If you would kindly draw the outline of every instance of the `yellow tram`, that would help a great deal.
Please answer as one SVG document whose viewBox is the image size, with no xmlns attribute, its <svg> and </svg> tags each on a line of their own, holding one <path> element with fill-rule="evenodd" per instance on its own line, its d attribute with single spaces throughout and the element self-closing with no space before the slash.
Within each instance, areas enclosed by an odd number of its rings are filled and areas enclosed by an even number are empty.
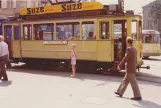
<svg viewBox="0 0 161 108">
<path fill-rule="evenodd" d="M 119 62 L 117 54 L 117 44 L 118 39 L 114 37 L 114 33 L 117 31 L 121 32 L 122 42 L 123 47 L 121 57 L 122 58 L 124 57 L 126 49 L 125 40 L 127 36 L 132 36 L 134 39 L 134 44 L 137 49 L 138 53 L 137 54 L 138 66 L 141 66 L 143 64 L 141 51 L 142 49 L 142 17 L 139 15 L 134 15 L 133 11 L 128 11 L 124 12 L 123 0 L 119 0 L 118 4 L 114 5 L 104 5 L 98 2 L 81 2 L 57 4 L 48 6 L 40 7 L 25 8 L 20 11 L 20 16 L 9 21 L 3 23 L 3 34 L 7 43 L 9 44 L 10 58 L 16 61 L 21 60 L 28 65 L 47 66 L 55 67 L 60 64 L 65 67 L 69 67 L 70 63 L 70 58 L 71 44 L 76 44 L 77 60 L 77 69 L 82 68 L 90 70 L 91 69 L 111 69 L 116 66 Z M 136 33 L 134 37 L 132 34 L 132 29 L 136 29 Z M 135 25 L 134 27 L 131 25 Z"/>
</svg>

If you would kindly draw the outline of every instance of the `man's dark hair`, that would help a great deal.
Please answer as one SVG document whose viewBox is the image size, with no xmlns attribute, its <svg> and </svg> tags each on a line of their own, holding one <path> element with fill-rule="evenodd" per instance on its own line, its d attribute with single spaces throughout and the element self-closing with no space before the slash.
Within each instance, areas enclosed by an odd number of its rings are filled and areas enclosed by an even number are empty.
<svg viewBox="0 0 161 108">
<path fill-rule="evenodd" d="M 133 44 L 133 39 L 131 37 L 127 37 L 127 39 L 126 39 L 129 44 Z"/>
</svg>

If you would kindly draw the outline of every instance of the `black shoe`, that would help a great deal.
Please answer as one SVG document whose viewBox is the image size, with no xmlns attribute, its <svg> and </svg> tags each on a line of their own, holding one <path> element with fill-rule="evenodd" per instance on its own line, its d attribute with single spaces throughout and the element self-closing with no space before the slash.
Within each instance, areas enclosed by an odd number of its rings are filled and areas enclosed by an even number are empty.
<svg viewBox="0 0 161 108">
<path fill-rule="evenodd" d="M 8 79 L 0 79 L 3 81 L 8 81 Z"/>
<path fill-rule="evenodd" d="M 140 97 L 133 97 L 135 98 L 131 98 L 131 100 L 142 100 L 142 98 Z"/>
<path fill-rule="evenodd" d="M 119 93 L 115 92 L 114 91 L 115 94 L 120 96 L 121 97 L 123 96 Z"/>
</svg>

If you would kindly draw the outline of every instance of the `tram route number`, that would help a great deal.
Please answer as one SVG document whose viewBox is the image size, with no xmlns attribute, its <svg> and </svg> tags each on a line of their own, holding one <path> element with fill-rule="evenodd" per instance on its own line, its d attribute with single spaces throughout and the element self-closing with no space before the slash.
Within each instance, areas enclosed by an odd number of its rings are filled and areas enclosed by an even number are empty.
<svg viewBox="0 0 161 108">
<path fill-rule="evenodd" d="M 69 11 L 79 10 L 82 9 L 82 3 L 76 3 L 78 4 L 73 4 L 65 5 L 67 4 L 63 5 L 62 6 L 62 12 Z"/>
</svg>

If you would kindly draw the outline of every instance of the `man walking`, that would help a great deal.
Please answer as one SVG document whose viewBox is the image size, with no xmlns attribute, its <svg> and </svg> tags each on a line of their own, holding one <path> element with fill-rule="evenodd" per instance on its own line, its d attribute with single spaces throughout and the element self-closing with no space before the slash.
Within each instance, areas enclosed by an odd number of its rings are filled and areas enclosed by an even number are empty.
<svg viewBox="0 0 161 108">
<path fill-rule="evenodd" d="M 126 40 L 127 50 L 126 54 L 122 61 L 121 62 L 118 66 L 118 70 L 120 70 L 121 67 L 125 64 L 126 73 L 120 86 L 115 94 L 119 95 L 121 98 L 124 93 L 129 83 L 130 83 L 134 94 L 134 97 L 130 99 L 135 100 L 140 100 L 142 99 L 141 96 L 138 84 L 137 84 L 135 75 L 137 63 L 137 51 L 135 47 L 133 45 L 133 39 L 130 37 L 129 36 Z"/>
<path fill-rule="evenodd" d="M 8 62 L 9 58 L 9 54 L 8 47 L 7 43 L 4 42 L 4 38 L 1 34 L 0 36 L 0 79 L 3 77 L 2 81 L 8 81 L 8 78 L 6 73 L 5 64 Z"/>
</svg>

